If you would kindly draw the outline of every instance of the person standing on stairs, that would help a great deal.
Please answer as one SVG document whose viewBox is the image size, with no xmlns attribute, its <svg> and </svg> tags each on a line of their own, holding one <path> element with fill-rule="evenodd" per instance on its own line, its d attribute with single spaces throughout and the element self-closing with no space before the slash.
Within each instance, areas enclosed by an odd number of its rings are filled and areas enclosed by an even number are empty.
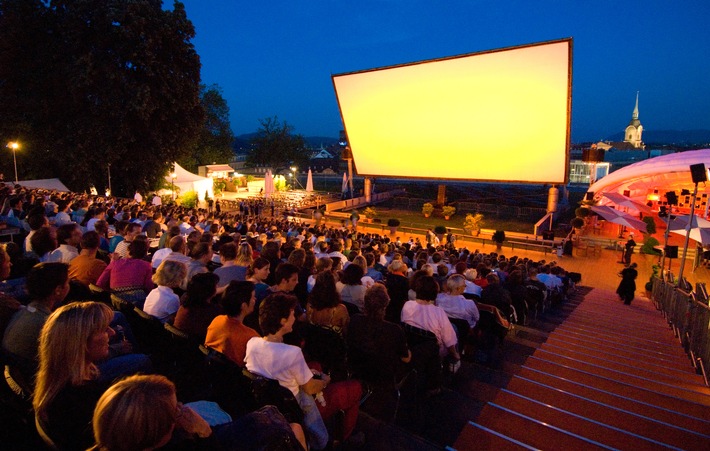
<svg viewBox="0 0 710 451">
<path fill-rule="evenodd" d="M 635 280 L 638 275 L 636 263 L 632 263 L 621 271 L 619 274 L 622 279 L 616 291 L 616 292 L 623 301 L 625 305 L 630 305 L 632 300 L 633 300 L 636 288 Z"/>
</svg>

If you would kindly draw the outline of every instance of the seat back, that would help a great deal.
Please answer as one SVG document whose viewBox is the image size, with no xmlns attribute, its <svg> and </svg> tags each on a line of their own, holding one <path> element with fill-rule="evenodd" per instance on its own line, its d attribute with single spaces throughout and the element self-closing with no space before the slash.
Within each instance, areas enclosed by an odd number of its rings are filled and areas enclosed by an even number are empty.
<svg viewBox="0 0 710 451">
<path fill-rule="evenodd" d="M 150 354 L 153 359 L 158 359 L 163 361 L 155 362 L 156 364 L 165 363 L 173 364 L 171 351 L 172 347 L 171 336 L 165 329 L 163 323 L 155 317 L 134 306 L 131 313 L 126 315 L 137 341 L 144 353 Z"/>
<path fill-rule="evenodd" d="M 458 342 L 460 349 L 465 344 L 469 335 L 470 329 L 470 324 L 466 320 L 458 318 L 453 318 L 449 317 L 449 320 L 454 327 L 457 335 Z"/>
<path fill-rule="evenodd" d="M 288 389 L 281 386 L 277 380 L 271 379 L 251 372 L 244 368 L 243 373 L 251 382 L 252 393 L 259 408 L 268 405 L 275 405 L 279 410 L 290 423 L 298 423 L 303 425 L 304 416 L 299 404 L 292 392 Z"/>
<path fill-rule="evenodd" d="M 342 302 L 342 303 L 346 308 L 348 312 L 349 316 L 353 316 L 353 315 L 362 313 L 359 308 L 359 307 L 354 304 L 347 302 Z"/>
<path fill-rule="evenodd" d="M 99 302 L 105 303 L 110 306 L 112 305 L 110 296 L 110 292 L 103 289 L 94 284 L 89 284 L 89 290 L 91 293 L 93 299 Z"/>
<path fill-rule="evenodd" d="M 204 345 L 199 345 L 199 349 L 203 355 L 207 376 L 207 383 L 210 389 L 212 399 L 216 401 L 227 411 L 234 416 L 237 417 L 254 410 L 259 407 L 256 402 L 252 393 L 251 381 L 242 372 L 242 368 L 222 353 Z"/>
<path fill-rule="evenodd" d="M 143 308 L 147 294 L 143 288 L 144 287 L 123 287 L 112 290 L 112 295 L 118 296 L 125 301 L 127 301 L 136 306 Z"/>
<path fill-rule="evenodd" d="M 411 347 L 426 343 L 432 342 L 437 343 L 436 335 L 432 332 L 406 323 L 402 323 L 403 328 L 409 345 Z"/>
<path fill-rule="evenodd" d="M 332 329 L 311 324 L 307 324 L 302 330 L 302 332 L 305 342 L 303 349 L 304 354 L 309 361 L 314 360 L 321 364 L 324 372 L 330 373 L 334 380 L 344 380 L 347 372 L 347 345 L 345 340 L 341 334 Z"/>
</svg>

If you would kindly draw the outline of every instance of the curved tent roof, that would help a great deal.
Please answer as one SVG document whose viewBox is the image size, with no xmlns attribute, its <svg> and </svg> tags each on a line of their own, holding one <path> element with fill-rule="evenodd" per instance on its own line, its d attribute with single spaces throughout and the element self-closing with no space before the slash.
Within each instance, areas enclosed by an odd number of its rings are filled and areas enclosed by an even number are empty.
<svg viewBox="0 0 710 451">
<path fill-rule="evenodd" d="M 710 168 L 710 149 L 702 149 L 665 155 L 638 162 L 620 169 L 611 173 L 594 183 L 587 191 L 594 193 L 594 199 L 599 201 L 599 205 L 613 203 L 602 194 L 606 193 L 622 193 L 627 189 L 630 193 L 629 198 L 646 204 L 649 190 L 657 189 L 662 197 L 667 191 L 693 190 L 693 184 L 690 172 L 690 166 L 699 163 L 704 163 L 706 168 Z M 698 187 L 698 194 L 706 193 L 710 194 L 710 183 L 706 184 L 701 183 Z"/>
<path fill-rule="evenodd" d="M 213 187 L 213 181 L 211 178 L 203 177 L 188 171 L 175 162 L 174 165 L 174 170 L 176 178 L 172 179 L 170 175 L 166 175 L 165 179 L 168 185 L 174 183 L 176 187 L 179 187 L 182 192 L 195 191 L 198 195 L 198 200 L 204 200 L 206 192 L 212 198 L 214 198 Z"/>
</svg>

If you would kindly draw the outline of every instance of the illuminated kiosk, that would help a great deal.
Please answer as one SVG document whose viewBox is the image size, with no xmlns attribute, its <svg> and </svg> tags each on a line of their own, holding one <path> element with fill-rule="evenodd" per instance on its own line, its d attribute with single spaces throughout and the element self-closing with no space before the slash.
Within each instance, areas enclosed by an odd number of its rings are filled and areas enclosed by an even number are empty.
<svg viewBox="0 0 710 451">
<path fill-rule="evenodd" d="M 367 70 L 333 75 L 332 80 L 356 170 L 359 175 L 438 180 L 548 184 L 564 184 L 568 181 L 571 93 L 572 38 Z"/>
</svg>

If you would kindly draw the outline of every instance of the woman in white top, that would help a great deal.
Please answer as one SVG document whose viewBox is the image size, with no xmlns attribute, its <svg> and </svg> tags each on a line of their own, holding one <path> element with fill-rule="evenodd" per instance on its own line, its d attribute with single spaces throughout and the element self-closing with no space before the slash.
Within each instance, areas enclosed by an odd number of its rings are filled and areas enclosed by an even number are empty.
<svg viewBox="0 0 710 451">
<path fill-rule="evenodd" d="M 330 377 L 308 367 L 300 347 L 283 343 L 283 336 L 292 331 L 295 320 L 294 309 L 299 300 L 294 296 L 282 293 L 274 293 L 263 300 L 259 312 L 259 325 L 266 336 L 252 338 L 247 344 L 245 361 L 248 371 L 277 381 L 292 392 L 304 413 L 304 425 L 308 433 L 310 445 L 315 449 L 324 449 L 328 442 L 328 432 L 323 421 L 342 409 L 345 413 L 343 429 L 345 440 L 351 435 L 356 424 L 362 390 L 360 383 L 354 380 L 349 380 L 330 384 Z M 317 404 L 314 395 L 323 400 Z"/>
<path fill-rule="evenodd" d="M 157 318 L 162 322 L 172 322 L 180 306 L 179 296 L 173 292 L 173 288 L 180 286 L 187 273 L 186 265 L 181 262 L 173 260 L 164 260 L 158 268 L 152 279 L 157 287 L 150 292 L 146 298 L 143 310 L 147 313 Z"/>
<path fill-rule="evenodd" d="M 425 275 L 418 278 L 414 287 L 417 299 L 413 301 L 409 301 L 404 304 L 401 315 L 402 322 L 434 333 L 440 348 L 440 356 L 444 357 L 448 354 L 454 361 L 460 361 L 460 356 L 456 348 L 457 342 L 457 337 L 445 311 L 434 304 L 438 294 L 438 284 L 432 276 Z"/>
<path fill-rule="evenodd" d="M 436 305 L 443 309 L 450 318 L 464 319 L 468 322 L 471 328 L 474 328 L 480 317 L 478 309 L 474 301 L 465 298 L 463 294 L 466 289 L 466 282 L 465 277 L 459 274 L 453 274 L 447 280 L 445 286 L 445 292 L 437 294 Z"/>
</svg>

